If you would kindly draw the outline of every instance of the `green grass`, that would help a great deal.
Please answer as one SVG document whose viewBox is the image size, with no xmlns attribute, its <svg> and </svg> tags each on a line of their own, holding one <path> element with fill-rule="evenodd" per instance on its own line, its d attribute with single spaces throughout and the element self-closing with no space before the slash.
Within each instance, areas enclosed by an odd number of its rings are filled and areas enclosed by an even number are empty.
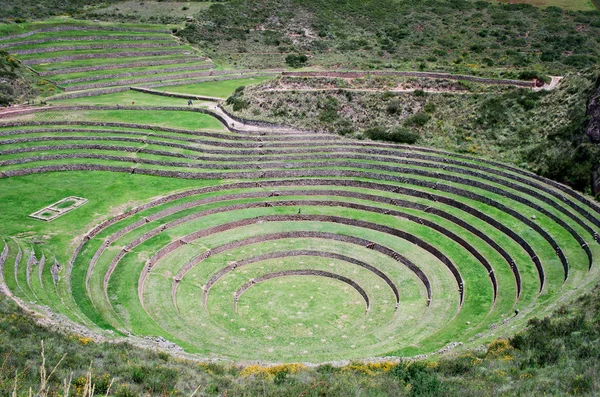
<svg viewBox="0 0 600 397">
<path fill-rule="evenodd" d="M 128 58 L 130 63 L 135 58 L 135 54 L 139 52 L 166 51 L 173 51 L 176 56 L 180 54 L 177 52 L 191 51 L 190 47 L 161 47 L 157 45 L 157 47 L 147 48 L 121 48 L 92 50 L 85 50 L 85 53 L 81 50 L 68 50 L 45 53 L 20 55 L 19 58 L 25 61 L 30 61 L 43 60 L 49 58 L 68 56 L 87 54 L 93 54 L 98 55 L 93 59 L 97 58 L 102 59 L 104 54 L 130 54 L 121 58 Z"/>
<path fill-rule="evenodd" d="M 77 202 L 73 200 L 68 200 L 63 202 L 62 202 L 57 205 L 56 204 L 56 208 L 65 209 L 63 208 L 68 208 L 72 206 Z"/>
<path fill-rule="evenodd" d="M 187 107 L 187 100 L 180 98 L 172 98 L 163 96 L 146 94 L 138 91 L 129 90 L 123 92 L 78 98 L 53 101 L 51 102 L 57 105 L 71 105 L 114 106 L 119 103 L 122 106 L 129 106 L 133 101 L 138 106 L 176 106 Z M 211 128 L 218 129 L 218 125 L 211 125 Z"/>
<path fill-rule="evenodd" d="M 52 79 L 56 81 L 88 77 L 95 77 L 102 78 L 102 76 L 114 74 L 134 72 L 149 72 L 146 74 L 150 74 L 154 71 L 159 72 L 164 69 L 182 67 L 191 66 L 195 63 L 190 62 L 186 62 L 182 60 L 182 62 L 178 64 L 173 64 L 139 67 L 127 67 L 127 64 L 123 64 L 122 68 L 113 69 L 88 72 L 82 72 L 52 75 Z M 193 70 L 189 71 L 183 71 L 180 73 L 193 72 Z"/>
<path fill-rule="evenodd" d="M 152 125 L 195 130 L 201 129 L 220 130 L 224 130 L 224 127 L 213 117 L 205 114 L 189 112 L 157 111 L 130 111 L 122 109 L 123 110 L 107 110 L 78 112 L 56 111 L 35 114 L 18 118 L 22 120 L 64 121 L 68 120 L 73 121 L 95 121 L 136 123 L 148 125 Z"/>
<path fill-rule="evenodd" d="M 266 75 L 266 77 L 258 77 L 246 78 L 209 82 L 161 87 L 157 87 L 154 89 L 170 92 L 189 94 L 198 95 L 202 95 L 226 98 L 232 94 L 237 87 L 253 84 L 257 84 L 274 78 Z"/>
<path fill-rule="evenodd" d="M 170 55 L 165 56 L 143 57 L 130 58 L 122 59 L 118 58 L 112 59 L 86 59 L 82 60 L 48 63 L 38 64 L 34 66 L 37 71 L 49 71 L 62 70 L 68 68 L 72 68 L 107 65 L 121 65 L 124 67 L 133 62 L 143 62 L 156 61 L 170 59 L 180 59 L 182 63 L 189 61 L 190 56 Z"/>
</svg>

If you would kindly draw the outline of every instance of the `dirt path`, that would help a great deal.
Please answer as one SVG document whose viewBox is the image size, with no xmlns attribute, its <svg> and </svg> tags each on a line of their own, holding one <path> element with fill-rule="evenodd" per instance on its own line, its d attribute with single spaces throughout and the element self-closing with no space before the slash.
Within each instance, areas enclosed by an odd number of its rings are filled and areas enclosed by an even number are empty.
<svg viewBox="0 0 600 397">
<path fill-rule="evenodd" d="M 273 132 L 288 134 L 305 134 L 308 132 L 288 127 L 251 125 L 240 120 L 236 120 L 232 118 L 219 107 L 218 103 L 210 102 L 203 102 L 202 105 L 205 105 L 209 110 L 222 118 L 221 121 L 225 121 L 225 126 L 229 129 L 235 130 L 239 132 L 258 133 L 262 132 L 269 133 L 275 133 Z"/>
<path fill-rule="evenodd" d="M 548 84 L 544 84 L 544 86 L 534 88 L 534 91 L 538 91 L 543 90 L 549 91 L 555 89 L 559 83 L 563 78 L 563 76 L 550 76 L 552 81 Z"/>
</svg>

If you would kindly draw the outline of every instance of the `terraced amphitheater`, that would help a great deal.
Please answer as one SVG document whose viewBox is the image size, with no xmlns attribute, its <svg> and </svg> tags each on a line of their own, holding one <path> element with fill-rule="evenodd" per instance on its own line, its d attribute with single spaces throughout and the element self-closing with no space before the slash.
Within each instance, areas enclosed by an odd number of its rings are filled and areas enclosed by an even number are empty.
<svg viewBox="0 0 600 397">
<path fill-rule="evenodd" d="M 191 354 L 240 361 L 323 361 L 389 356 L 414 357 L 461 344 L 473 346 L 522 329 L 528 319 L 545 314 L 595 283 L 598 275 L 600 208 L 589 198 L 562 185 L 510 165 L 429 148 L 357 140 L 274 125 L 234 120 L 215 105 L 185 106 L 186 93 L 179 98 L 129 90 L 130 85 L 142 83 L 169 85 L 197 84 L 210 65 L 163 31 L 70 26 L 4 37 L 0 43 L 41 74 L 54 80 L 67 91 L 50 106 L 26 109 L 18 114 L 7 114 L 0 124 L 1 245 L 0 263 L 4 291 L 27 306 L 64 323 L 76 323 L 104 337 L 167 339 Z M 61 212 L 50 223 L 27 216 L 41 210 Z M 139 104 L 124 106 L 124 97 Z"/>
</svg>

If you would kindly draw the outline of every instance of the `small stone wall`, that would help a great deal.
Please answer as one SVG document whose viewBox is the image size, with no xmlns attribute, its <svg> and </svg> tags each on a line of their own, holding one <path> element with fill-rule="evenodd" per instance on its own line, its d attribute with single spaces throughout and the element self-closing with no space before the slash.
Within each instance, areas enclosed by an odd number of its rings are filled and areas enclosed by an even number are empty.
<svg viewBox="0 0 600 397">
<path fill-rule="evenodd" d="M 236 312 L 237 310 L 237 303 L 240 297 L 244 292 L 255 284 L 275 278 L 279 277 L 294 276 L 314 276 L 332 278 L 347 284 L 354 288 L 362 297 L 366 305 L 366 312 L 368 312 L 370 308 L 370 302 L 367 293 L 354 281 L 346 277 L 329 272 L 318 270 L 306 270 L 302 269 L 300 270 L 288 270 L 270 273 L 251 280 L 234 293 L 234 302 Z"/>
<path fill-rule="evenodd" d="M 51 63 L 69 61 L 89 59 L 97 59 L 95 58 L 104 59 L 121 58 L 148 57 L 152 56 L 175 55 L 179 54 L 184 56 L 187 51 L 178 49 L 176 50 L 160 50 L 152 51 L 130 52 L 108 53 L 83 54 L 44 58 L 40 58 L 25 60 L 21 62 L 26 65 L 35 65 L 47 63 Z"/>
<path fill-rule="evenodd" d="M 117 69 L 139 67 L 154 66 L 174 64 L 192 63 L 201 60 L 205 60 L 205 58 L 187 58 L 180 57 L 173 59 L 163 59 L 152 61 L 129 62 L 124 64 L 115 64 L 80 67 L 60 69 L 48 71 L 43 71 L 39 72 L 39 76 L 47 76 L 61 74 L 66 74 L 82 72 L 96 71 Z M 207 68 L 211 68 L 213 64 L 204 64 Z"/>
<path fill-rule="evenodd" d="M 38 33 L 45 32 L 74 31 L 112 31 L 133 32 L 156 33 L 161 33 L 170 34 L 171 32 L 167 30 L 143 29 L 132 29 L 115 27 L 103 26 L 100 25 L 96 26 L 64 26 L 45 28 L 38 29 L 32 30 L 28 32 L 20 34 L 11 35 L 0 37 L 0 41 L 4 41 L 28 37 Z"/>
<path fill-rule="evenodd" d="M 371 75 L 380 75 L 401 76 L 427 78 L 433 78 L 468 81 L 485 84 L 498 85 L 512 85 L 532 88 L 536 86 L 534 81 L 529 81 L 505 79 L 486 78 L 466 75 L 458 75 L 447 73 L 421 72 L 405 71 L 371 71 L 367 72 L 361 71 L 328 71 L 326 72 L 284 72 L 281 74 L 285 76 L 308 77 L 320 77 L 343 78 L 359 78 Z"/>
<path fill-rule="evenodd" d="M 80 50 L 84 51 L 88 50 L 111 49 L 145 48 L 168 47 L 174 47 L 179 46 L 179 43 L 172 41 L 163 41 L 165 42 L 153 43 L 127 43 L 119 44 L 115 43 L 109 44 L 75 45 L 69 46 L 63 46 L 47 47 L 31 49 L 23 49 L 9 50 L 10 53 L 19 55 L 38 54 L 65 51 L 73 51 Z"/>
</svg>

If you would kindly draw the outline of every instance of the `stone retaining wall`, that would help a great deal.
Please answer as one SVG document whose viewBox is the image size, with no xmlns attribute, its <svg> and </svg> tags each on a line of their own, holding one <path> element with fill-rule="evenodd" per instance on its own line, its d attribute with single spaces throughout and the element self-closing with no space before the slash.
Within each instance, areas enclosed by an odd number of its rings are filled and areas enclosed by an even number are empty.
<svg viewBox="0 0 600 397">
<path fill-rule="evenodd" d="M 13 54 L 22 55 L 37 54 L 57 52 L 65 51 L 88 50 L 111 49 L 147 48 L 166 47 L 174 47 L 179 46 L 179 43 L 172 41 L 165 41 L 167 42 L 155 43 L 139 43 L 107 44 L 78 45 L 66 46 L 61 46 L 27 49 L 22 49 L 10 50 L 9 52 Z"/>
<path fill-rule="evenodd" d="M 211 76 L 224 75 L 231 74 L 231 71 L 221 71 L 209 70 L 211 71 L 187 73 L 167 76 L 158 76 L 125 80 L 102 82 L 90 84 L 84 84 L 71 87 L 65 87 L 65 91 L 83 90 L 106 87 L 117 85 L 132 85 L 153 82 L 171 82 L 172 80 L 185 79 L 191 79 L 206 76 L 206 77 Z M 244 74 L 240 73 L 235 75 L 237 78 Z M 188 84 L 185 82 L 177 82 L 180 84 Z"/>
<path fill-rule="evenodd" d="M 506 197 L 530 207 L 552 219 L 571 234 L 585 250 L 588 257 L 588 264 L 591 268 L 592 260 L 592 255 L 584 240 L 573 228 L 560 218 L 542 207 L 521 196 L 509 192 L 491 185 L 465 178 L 442 173 L 402 167 L 363 163 L 359 164 L 346 162 L 335 162 L 340 167 L 359 167 L 363 169 L 372 169 L 404 174 L 413 174 L 425 177 L 434 178 L 478 188 Z M 579 218 L 569 212 L 552 200 L 536 191 L 524 187 L 489 175 L 466 169 L 412 162 L 411 165 L 448 169 L 454 172 L 488 180 L 522 192 L 538 199 L 553 207 L 568 216 L 595 237 L 595 231 Z M 141 143 L 153 143 L 171 147 L 194 151 L 201 151 L 205 153 L 239 155 L 245 155 L 247 151 L 229 151 L 200 149 L 190 146 L 167 142 L 157 142 L 144 139 L 120 137 L 64 137 L 51 136 L 47 137 L 34 137 L 3 140 L 3 144 L 13 144 L 29 142 L 61 140 L 98 140 L 119 141 Z M 315 167 L 329 167 L 332 162 L 313 162 L 311 163 L 297 163 L 293 165 L 294 168 Z M 195 165 L 195 168 L 226 168 L 222 165 L 217 165 Z M 237 145 L 231 142 L 220 146 L 233 147 Z M 563 261 L 567 277 L 568 273 L 568 268 Z M 230 169 L 243 168 L 230 165 Z M 552 246 L 555 250 L 560 251 L 559 246 Z M 275 167 L 286 166 L 281 164 L 274 164 Z M 428 187 L 437 188 L 437 183 Z M 590 216 L 596 222 L 600 221 Z M 287 152 L 295 152 L 288 149 Z M 242 167 L 248 169 L 247 165 Z"/>
<path fill-rule="evenodd" d="M 321 171 L 312 171 L 300 173 L 293 171 L 287 171 L 265 172 L 262 176 L 271 178 L 282 177 L 315 176 L 325 177 L 350 177 L 378 179 L 403 183 L 411 182 L 405 178 L 361 172 L 333 170 Z M 64 170 L 96 170 L 118 172 L 132 172 L 131 168 L 86 164 L 72 164 L 70 165 L 58 165 L 37 167 L 29 169 L 11 170 L 2 173 L 1 177 L 7 177 L 34 173 Z M 520 214 L 492 200 L 480 197 L 479 201 L 494 206 L 514 216 L 535 230 L 554 247 L 558 247 L 555 251 L 561 260 L 564 268 L 569 269 L 564 255 L 553 238 L 536 224 Z M 195 174 L 180 172 L 144 169 L 135 169 L 135 173 L 194 179 L 211 179 L 220 177 L 215 174 Z M 543 269 L 535 253 L 528 245 L 524 244 L 537 267 L 543 288 Z M 220 175 L 235 178 L 247 178 L 256 177 L 256 173 L 232 173 Z M 471 199 L 477 200 L 477 195 L 457 189 L 449 192 L 467 197 L 472 195 Z M 434 196 L 428 193 L 424 196 L 431 200 L 433 196 L 438 201 L 444 201 L 448 198 L 441 196 Z M 427 187 L 428 182 L 418 181 L 417 185 Z"/>
<path fill-rule="evenodd" d="M 387 275 L 375 267 L 369 264 L 350 257 L 334 253 L 324 251 L 306 250 L 289 250 L 291 251 L 274 252 L 240 260 L 221 269 L 215 273 L 203 288 L 203 303 L 206 308 L 208 294 L 212 286 L 225 275 L 238 268 L 251 264 L 267 260 L 300 256 L 308 256 L 319 257 L 338 260 L 356 265 L 360 267 L 364 268 L 373 273 L 384 281 L 391 289 L 395 297 L 397 309 L 400 299 L 399 291 L 397 287 Z M 184 268 L 177 274 L 186 274 L 191 268 Z M 182 279 L 177 277 L 175 279 Z"/>
<path fill-rule="evenodd" d="M 89 59 L 95 59 L 97 58 L 102 59 L 125 58 L 145 57 L 169 55 L 185 55 L 187 51 L 179 50 L 162 50 L 152 51 L 130 52 L 108 53 L 81 54 L 75 55 L 63 56 L 47 58 L 40 58 L 25 60 L 21 62 L 26 65 L 36 65 L 40 64 Z"/>
<path fill-rule="evenodd" d="M 48 43 L 65 42 L 74 42 L 97 41 L 106 41 L 110 40 L 112 41 L 116 39 L 127 41 L 171 41 L 174 39 L 169 36 L 158 37 L 146 36 L 108 36 L 96 35 L 94 36 L 86 36 L 80 37 L 76 36 L 68 37 L 52 37 L 43 39 L 29 40 L 6 43 L 0 43 L 0 49 L 29 45 Z"/>
<path fill-rule="evenodd" d="M 42 256 L 38 264 L 38 276 L 39 282 L 43 289 L 44 286 L 43 279 L 43 272 L 45 265 L 45 263 L 46 259 L 44 254 L 42 254 Z"/>
<path fill-rule="evenodd" d="M 6 242 L 6 241 L 3 240 L 3 250 L 1 254 L 0 255 L 0 271 L 3 272 L 3 266 L 5 262 L 8 255 L 8 246 Z"/>
<path fill-rule="evenodd" d="M 37 33 L 48 32 L 71 31 L 113 31 L 132 32 L 155 33 L 161 33 L 170 34 L 171 32 L 167 30 L 161 31 L 162 30 L 146 29 L 131 29 L 115 27 L 101 26 L 60 26 L 58 27 L 44 28 L 32 30 L 28 32 L 20 34 L 11 35 L 0 37 L 0 41 L 12 40 L 15 39 L 28 37 L 33 35 Z"/>
<path fill-rule="evenodd" d="M 8 127 L 60 125 L 86 126 L 103 127 L 111 127 L 134 128 L 144 130 L 170 132 L 183 134 L 209 137 L 228 140 L 241 140 L 258 141 L 269 140 L 268 137 L 243 136 L 230 134 L 225 134 L 210 132 L 188 130 L 142 124 L 128 123 L 100 122 L 82 121 L 16 121 L 12 122 L 8 122 L 0 123 L 0 128 Z M 322 139 L 321 137 L 315 137 L 316 141 Z M 280 139 L 288 138 L 286 135 Z M 275 136 L 270 139 L 278 139 Z M 95 131 L 93 130 L 85 130 L 88 131 Z"/>
<path fill-rule="evenodd" d="M 97 75 L 85 77 L 69 79 L 57 81 L 57 83 L 61 85 L 91 81 L 102 79 L 110 79 L 128 77 L 141 76 L 151 74 L 196 70 L 203 70 L 212 68 L 212 64 L 196 64 L 198 65 L 190 64 L 192 65 L 170 68 L 146 70 L 135 72 L 116 73 Z M 126 67 L 129 65 L 123 65 Z"/>
<path fill-rule="evenodd" d="M 97 71 L 127 68 L 142 67 L 175 64 L 192 63 L 200 60 L 204 61 L 206 58 L 182 58 L 170 59 L 164 59 L 153 61 L 145 61 L 114 64 L 82 67 L 60 69 L 56 70 L 38 72 L 40 76 L 47 76 L 61 74 L 66 74 L 82 72 Z M 213 64 L 206 64 L 207 68 L 211 68 Z"/>
<path fill-rule="evenodd" d="M 429 306 L 432 296 L 431 285 L 427 277 L 418 266 L 392 249 L 386 247 L 374 242 L 360 238 L 351 236 L 340 235 L 333 233 L 309 231 L 299 231 L 295 232 L 282 232 L 256 236 L 224 244 L 216 249 L 211 250 L 212 255 L 228 251 L 232 249 L 263 242 L 294 238 L 294 239 L 311 238 L 331 240 L 337 241 L 369 248 L 391 258 L 396 262 L 401 263 L 411 270 L 422 282 L 427 292 L 427 306 Z M 179 282 L 176 280 L 181 280 L 188 271 L 205 259 L 203 254 L 192 259 L 183 267 L 175 278 L 172 284 L 172 297 L 175 297 Z M 239 223 L 233 222 L 238 225 L 234 227 L 239 227 Z M 174 247 L 170 252 L 174 251 Z"/>
<path fill-rule="evenodd" d="M 16 258 L 14 264 L 14 272 L 13 276 L 17 283 L 17 287 L 18 285 L 18 279 L 19 281 L 18 275 L 18 271 L 19 265 L 22 259 L 23 253 L 23 252 L 20 246 L 18 246 L 18 250 Z"/>
<path fill-rule="evenodd" d="M 135 87 L 131 87 L 131 91 L 132 90 L 148 94 L 161 96 L 178 98 L 187 99 L 201 100 L 208 101 L 213 101 L 218 102 L 222 100 L 222 98 L 189 94 L 186 94 L 170 92 L 159 91 L 151 89 L 145 88 Z"/>
<path fill-rule="evenodd" d="M 354 288 L 362 297 L 366 304 L 366 311 L 368 312 L 370 308 L 370 302 L 367 293 L 354 281 L 346 277 L 337 274 L 319 270 L 284 270 L 286 271 L 273 272 L 254 279 L 245 284 L 234 293 L 235 310 L 237 311 L 237 303 L 241 295 L 248 289 L 255 284 L 260 282 L 279 277 L 294 276 L 312 276 L 325 277 L 335 279 L 347 284 Z"/>
<path fill-rule="evenodd" d="M 146 84 L 145 87 L 147 88 L 164 87 L 169 86 L 184 85 L 200 83 L 210 81 L 223 81 L 227 80 L 238 79 L 242 77 L 259 77 L 270 76 L 276 74 L 275 72 L 261 72 L 259 73 L 251 73 L 228 76 L 216 78 L 208 78 L 192 79 L 185 81 L 167 81 L 159 83 Z"/>
<path fill-rule="evenodd" d="M 33 249 L 26 263 L 26 282 L 29 288 L 31 288 L 31 274 L 33 269 L 33 265 L 37 263 L 37 261 Z"/>
<path fill-rule="evenodd" d="M 543 285 L 543 269 L 537 255 L 524 239 L 501 223 L 475 209 L 454 200 L 441 196 L 433 197 L 428 193 L 416 191 L 407 191 L 393 186 L 374 183 L 344 180 L 335 180 L 331 181 L 325 180 L 291 180 L 287 181 L 265 181 L 260 184 L 264 187 L 295 186 L 299 185 L 306 186 L 347 186 L 401 193 L 427 199 L 432 199 L 456 207 L 481 219 L 510 237 L 528 252 L 540 275 L 540 284 Z M 115 218 L 99 225 L 88 234 L 88 238 L 92 237 L 103 228 L 142 210 L 174 200 L 205 192 L 212 192 L 225 189 L 257 187 L 258 183 L 253 182 L 245 182 L 229 185 L 197 189 L 168 196 L 134 209 Z M 433 213 L 460 224 L 462 221 L 467 229 L 473 227 L 461 220 L 457 222 L 455 217 L 437 209 L 419 205 L 418 209 Z M 520 292 L 520 279 L 517 266 L 510 256 L 505 252 L 502 256 L 506 258 L 515 276 Z M 491 240 L 486 235 L 480 232 L 474 232 L 483 239 Z M 81 248 L 82 242 L 73 257 L 74 259 Z M 394 205 L 400 205 L 400 200 L 394 200 Z M 164 212 L 160 212 L 161 216 L 164 216 Z M 168 213 L 176 210 L 170 209 Z"/>
<path fill-rule="evenodd" d="M 532 88 L 536 86 L 534 81 L 529 81 L 505 79 L 486 78 L 466 75 L 458 75 L 447 73 L 419 72 L 407 71 L 370 71 L 366 72 L 362 71 L 328 71 L 326 72 L 283 72 L 283 76 L 310 77 L 352 78 L 359 78 L 370 75 L 380 75 L 401 76 L 427 78 L 433 78 L 468 81 L 485 84 L 498 85 L 513 85 Z"/>
<path fill-rule="evenodd" d="M 469 179 L 449 175 L 410 168 L 369 164 L 360 164 L 361 169 L 373 169 L 405 174 L 413 174 L 425 177 L 440 179 L 483 189 L 508 198 L 526 205 L 547 216 L 567 230 L 577 240 L 587 253 L 590 267 L 592 261 L 589 249 L 582 238 L 564 221 L 542 207 L 522 197 L 487 184 Z M 28 142 L 77 139 L 78 140 L 98 140 L 119 141 L 141 143 L 153 143 L 145 139 L 118 137 L 53 137 L 34 137 L 4 140 L 3 144 L 15 144 Z M 457 169 L 463 173 L 472 176 L 481 177 L 524 191 L 541 200 L 553 205 L 584 227 L 594 236 L 594 231 L 581 220 L 569 212 L 564 211 L 558 204 L 542 195 L 517 185 L 511 184 L 503 180 L 474 172 L 475 171 Z M 188 150 L 219 154 L 224 152 L 220 150 L 216 151 L 196 148 L 191 146 L 167 142 L 160 142 L 161 145 Z M 329 167 L 330 161 L 321 163 L 295 164 L 295 169 L 305 166 L 316 167 Z M 244 151 L 228 151 L 227 154 L 244 155 Z M 411 183 L 423 186 L 422 180 L 410 179 Z M 427 182 L 427 186 L 434 189 L 438 188 L 438 184 Z M 349 167 L 357 165 L 350 163 L 341 163 L 337 165 Z M 472 197 L 477 196 L 481 202 L 486 202 L 481 196 L 469 192 Z M 557 252 L 561 252 L 559 246 L 552 246 Z M 514 211 L 515 217 L 519 218 L 520 214 Z M 540 228 L 535 223 L 533 229 Z M 564 261 L 566 275 L 568 270 Z M 444 185 L 446 189 L 454 189 Z M 461 190 L 464 196 L 465 191 Z"/>
<path fill-rule="evenodd" d="M 150 258 L 147 264 L 147 273 L 155 266 L 158 261 L 181 246 L 192 242 L 206 236 L 252 224 L 260 220 L 268 222 L 294 222 L 299 221 L 330 222 L 365 228 L 396 236 L 417 245 L 430 253 L 440 260 L 453 273 L 458 285 L 462 303 L 464 296 L 462 279 L 452 261 L 436 248 L 419 238 L 409 233 L 386 226 L 380 225 L 374 223 L 334 216 L 300 215 L 268 215 L 245 219 L 203 229 L 192 233 L 165 245 Z M 217 213 L 242 209 L 264 207 L 264 203 L 246 203 L 211 209 L 177 219 L 154 229 L 148 232 L 129 243 L 114 259 L 105 276 L 105 284 L 106 286 L 119 260 L 128 252 L 146 240 L 161 233 L 165 230 L 201 217 Z M 406 265 L 422 280 L 428 280 L 418 267 L 396 252 L 381 250 L 379 251 Z M 236 241 L 211 250 L 213 256 L 223 250 L 229 250 L 242 242 Z M 335 234 L 328 234 L 342 241 L 357 241 L 355 237 L 342 236 Z M 184 268 L 189 268 L 200 261 L 199 257 L 191 260 Z M 375 247 L 373 242 L 359 239 L 363 246 L 369 245 Z M 252 244 L 255 240 L 252 238 L 243 240 L 244 244 Z M 181 279 L 181 273 L 175 279 Z M 264 238 L 264 236 L 256 236 L 256 238 Z M 144 280 L 140 279 L 140 285 Z"/>
<path fill-rule="evenodd" d="M 63 94 L 59 94 L 46 98 L 47 101 L 58 100 L 72 99 L 84 97 L 101 95 L 127 91 L 129 90 L 129 87 L 114 87 L 110 88 L 85 92 L 79 92 Z M 51 108 L 46 108 L 46 110 L 54 110 L 55 107 Z"/>
</svg>

